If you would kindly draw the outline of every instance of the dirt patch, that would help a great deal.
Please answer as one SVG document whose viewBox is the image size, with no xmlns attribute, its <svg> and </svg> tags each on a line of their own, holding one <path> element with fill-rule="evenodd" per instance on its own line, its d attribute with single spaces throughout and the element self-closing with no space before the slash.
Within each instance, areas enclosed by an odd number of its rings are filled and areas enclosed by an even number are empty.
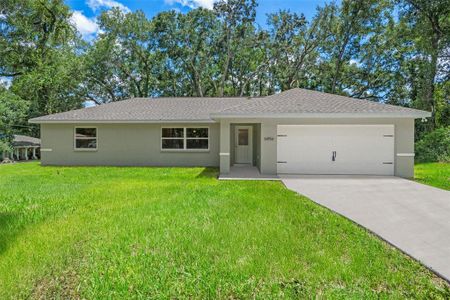
<svg viewBox="0 0 450 300">
<path fill-rule="evenodd" d="M 52 275 L 44 277 L 37 281 L 30 296 L 31 299 L 82 299 L 80 293 L 80 286 L 79 275 L 77 271 L 73 268 L 69 268 L 60 273 L 56 275 Z"/>
</svg>

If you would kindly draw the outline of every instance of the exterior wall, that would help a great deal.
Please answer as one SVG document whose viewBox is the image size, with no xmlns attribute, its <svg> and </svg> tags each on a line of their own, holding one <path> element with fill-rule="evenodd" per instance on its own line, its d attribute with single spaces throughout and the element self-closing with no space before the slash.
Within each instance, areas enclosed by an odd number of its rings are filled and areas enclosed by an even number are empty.
<svg viewBox="0 0 450 300">
<path fill-rule="evenodd" d="M 309 119 L 228 119 L 227 122 L 238 123 L 261 123 L 261 134 L 260 138 L 261 148 L 260 154 L 261 158 L 260 167 L 261 174 L 273 175 L 277 174 L 277 125 L 282 124 L 286 125 L 343 124 L 393 124 L 395 128 L 395 145 L 394 149 L 395 165 L 395 175 L 400 177 L 411 178 L 414 176 L 414 156 L 406 156 L 414 151 L 414 119 L 403 119 L 399 118 L 395 119 L 380 119 L 376 118 L 358 119 L 349 118 L 347 119 L 326 119 L 313 118 Z M 267 137 L 274 139 L 265 139 Z"/>
<path fill-rule="evenodd" d="M 259 170 L 261 170 L 261 124 L 255 124 L 255 128 L 256 128 L 255 132 L 255 136 L 256 142 L 254 143 L 255 147 L 254 146 L 256 154 L 254 157 L 256 157 L 256 165 Z"/>
<path fill-rule="evenodd" d="M 220 123 L 220 154 L 219 152 L 220 158 L 220 173 L 223 174 L 228 174 L 230 170 L 231 161 L 230 160 L 230 144 L 230 122 L 226 120 L 222 120 Z"/>
<path fill-rule="evenodd" d="M 100 165 L 123 166 L 211 166 L 215 167 L 219 166 L 219 147 L 220 129 L 219 124 L 92 124 L 93 127 L 97 127 L 98 151 L 80 151 L 74 150 L 74 124 L 41 124 L 41 165 Z M 182 127 L 209 126 L 209 151 L 200 150 L 176 151 L 161 150 L 161 127 Z M 90 124 L 83 124 L 84 127 Z"/>
<path fill-rule="evenodd" d="M 414 152 L 414 119 L 244 119 L 228 119 L 214 124 L 91 124 L 98 129 L 98 151 L 74 151 L 74 124 L 41 124 L 41 161 L 43 165 L 101 165 L 134 166 L 220 166 L 221 173 L 225 174 L 229 172 L 231 162 L 232 144 L 231 123 L 245 124 L 254 124 L 254 139 L 255 163 L 263 174 L 277 174 L 277 124 L 303 125 L 310 124 L 395 124 L 395 175 L 401 177 L 412 178 L 414 174 L 414 157 L 406 155 Z M 210 127 L 209 151 L 161 151 L 161 130 L 162 126 L 206 126 Z"/>
</svg>

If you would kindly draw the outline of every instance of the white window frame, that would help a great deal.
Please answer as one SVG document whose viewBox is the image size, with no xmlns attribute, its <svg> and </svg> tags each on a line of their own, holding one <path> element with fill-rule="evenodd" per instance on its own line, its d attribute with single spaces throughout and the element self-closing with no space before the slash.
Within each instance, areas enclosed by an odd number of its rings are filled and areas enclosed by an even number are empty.
<svg viewBox="0 0 450 300">
<path fill-rule="evenodd" d="M 73 133 L 74 151 L 90 151 L 90 152 L 99 150 L 98 149 L 98 137 L 99 133 L 98 131 L 98 127 L 94 126 L 75 126 L 74 129 Z M 96 137 L 76 137 L 76 130 L 79 128 L 91 128 L 96 130 Z M 91 140 L 94 139 L 96 140 L 96 148 L 77 148 L 76 145 L 76 141 L 79 140 Z"/>
<path fill-rule="evenodd" d="M 162 126 L 160 132 L 160 147 L 162 152 L 209 152 L 210 150 L 210 127 L 208 126 L 179 126 L 173 125 L 175 126 Z M 200 138 L 192 137 L 194 138 L 187 137 L 187 129 L 189 129 L 190 128 L 206 128 L 208 131 L 208 137 L 206 138 Z M 190 140 L 196 140 L 198 139 L 207 140 L 208 142 L 208 148 L 206 149 L 188 149 L 187 146 L 187 141 Z M 168 139 L 183 140 L 183 149 L 171 149 L 163 148 L 163 141 L 164 139 Z M 173 129 L 176 128 L 183 128 L 183 137 L 163 137 L 162 135 L 163 129 Z"/>
</svg>

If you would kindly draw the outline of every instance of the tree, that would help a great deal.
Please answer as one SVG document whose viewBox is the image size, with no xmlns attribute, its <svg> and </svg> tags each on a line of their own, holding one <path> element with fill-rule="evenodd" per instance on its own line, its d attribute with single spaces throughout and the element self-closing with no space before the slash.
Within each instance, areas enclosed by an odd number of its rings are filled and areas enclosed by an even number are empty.
<svg viewBox="0 0 450 300">
<path fill-rule="evenodd" d="M 236 50 L 244 40 L 245 32 L 249 26 L 253 26 L 256 16 L 256 0 L 220 0 L 214 4 L 214 10 L 222 25 L 220 38 L 217 44 L 217 53 L 220 53 L 216 62 L 220 68 L 220 72 L 218 82 L 216 83 L 217 89 L 217 95 L 221 97 L 224 96 L 225 88 L 229 76 L 230 66 L 233 62 L 234 56 Z"/>
<path fill-rule="evenodd" d="M 154 34 L 157 40 L 158 46 L 164 54 L 166 61 L 164 74 L 168 74 L 167 79 L 160 81 L 164 86 L 164 81 L 168 81 L 164 90 L 163 95 L 170 95 L 197 96 L 201 97 L 216 94 L 211 80 L 216 76 L 218 71 L 215 64 L 212 63 L 212 58 L 217 55 L 215 46 L 219 36 L 220 23 L 213 12 L 209 10 L 198 8 L 184 14 L 173 12 L 174 11 L 159 14 L 153 20 L 155 30 Z"/>
<path fill-rule="evenodd" d="M 421 80 L 420 85 L 415 102 L 416 107 L 424 109 L 431 109 L 432 116 L 430 124 L 430 130 L 440 125 L 439 120 L 436 116 L 440 112 L 437 112 L 437 101 L 436 86 L 449 80 L 450 66 L 449 67 L 450 51 L 450 4 L 448 0 L 437 0 L 433 1 L 421 0 L 405 0 L 400 2 L 402 10 L 401 18 L 408 26 L 408 39 L 414 43 L 416 54 L 422 58 L 422 68 L 419 69 Z"/>
<path fill-rule="evenodd" d="M 323 41 L 321 57 L 323 61 L 320 67 L 323 75 L 323 90 L 333 93 L 342 93 L 347 94 L 347 90 L 352 88 L 352 83 L 346 82 L 349 77 L 347 76 L 354 68 L 351 62 L 357 62 L 357 57 L 361 50 L 361 46 L 365 39 L 369 37 L 373 32 L 374 25 L 376 28 L 389 2 L 373 0 L 364 1 L 344 0 L 340 6 L 333 4 L 328 7 L 333 14 L 330 20 L 331 33 L 327 39 Z"/>
<path fill-rule="evenodd" d="M 99 20 L 100 27 L 103 32 L 88 50 L 84 58 L 86 75 L 85 92 L 87 99 L 93 101 L 97 104 L 118 100 L 129 97 L 144 97 L 155 96 L 160 93 L 158 78 L 162 68 L 161 52 L 156 46 L 156 42 L 153 36 L 153 23 L 147 19 L 142 11 L 131 13 L 125 13 L 117 8 L 102 13 Z"/>
<path fill-rule="evenodd" d="M 33 117 L 73 109 L 81 106 L 81 98 L 76 95 L 82 75 L 79 66 L 79 57 L 77 53 L 79 42 L 75 28 L 70 22 L 71 13 L 68 7 L 60 0 L 2 0 L 0 24 L 0 76 L 9 76 L 12 80 L 10 91 L 20 98 L 30 102 L 28 116 Z"/>
<path fill-rule="evenodd" d="M 25 129 L 26 120 L 28 107 L 29 103 L 11 92 L 0 84 L 0 152 L 9 151 L 11 150 L 11 143 L 14 133 L 22 132 L 27 133 Z"/>
<path fill-rule="evenodd" d="M 300 15 L 286 11 L 281 11 L 275 14 L 271 14 L 268 21 L 271 39 L 270 50 L 270 61 L 271 71 L 274 75 L 276 88 L 281 90 L 285 90 L 296 87 L 300 87 L 307 88 L 314 87 L 314 81 L 310 79 L 316 74 L 316 63 L 319 56 L 319 48 L 324 40 L 328 38 L 330 34 L 330 25 L 333 14 L 334 6 L 327 5 L 323 8 L 318 8 L 316 16 L 310 22 L 306 21 L 304 15 Z"/>
</svg>

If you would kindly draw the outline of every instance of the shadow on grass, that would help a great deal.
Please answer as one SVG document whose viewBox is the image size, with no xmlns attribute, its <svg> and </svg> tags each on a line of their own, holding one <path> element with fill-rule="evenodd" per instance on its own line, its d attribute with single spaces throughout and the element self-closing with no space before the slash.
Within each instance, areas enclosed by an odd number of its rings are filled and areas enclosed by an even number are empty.
<svg viewBox="0 0 450 300">
<path fill-rule="evenodd" d="M 10 243 L 12 243 L 19 232 L 19 230 L 12 225 L 17 221 L 17 216 L 16 214 L 8 213 L 0 213 L 0 254 L 4 252 L 6 250 Z"/>
<path fill-rule="evenodd" d="M 218 178 L 218 174 L 219 172 L 217 168 L 207 167 L 208 168 L 203 168 L 202 172 L 201 172 L 195 177 L 198 178 Z"/>
</svg>

